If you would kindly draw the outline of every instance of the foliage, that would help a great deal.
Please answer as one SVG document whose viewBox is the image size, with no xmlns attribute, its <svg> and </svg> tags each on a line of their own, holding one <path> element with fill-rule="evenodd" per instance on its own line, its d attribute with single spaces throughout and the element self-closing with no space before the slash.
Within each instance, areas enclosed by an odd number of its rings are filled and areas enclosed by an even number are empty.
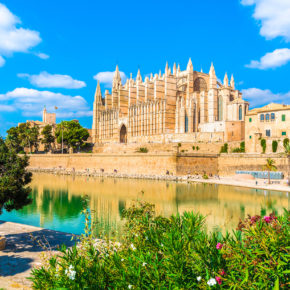
<svg viewBox="0 0 290 290">
<path fill-rule="evenodd" d="M 265 139 L 261 139 L 260 142 L 262 149 L 263 154 L 265 154 L 266 150 L 266 140 Z"/>
<path fill-rule="evenodd" d="M 79 149 L 84 146 L 84 142 L 88 139 L 89 135 L 89 134 L 88 130 L 82 127 L 79 123 L 79 122 L 73 120 L 71 121 L 63 121 L 59 124 L 57 125 L 55 133 L 56 139 L 59 144 L 61 144 L 63 139 L 63 142 L 68 148 Z"/>
<path fill-rule="evenodd" d="M 148 148 L 146 147 L 140 147 L 138 150 L 139 153 L 148 153 Z"/>
<path fill-rule="evenodd" d="M 90 289 L 94 288 L 103 289 L 209 289 L 211 285 L 215 289 L 272 289 L 287 288 L 289 269 L 289 212 L 285 211 L 284 216 L 277 217 L 273 214 L 264 217 L 254 216 L 240 222 L 238 230 L 231 235 L 227 234 L 223 237 L 219 232 L 207 233 L 204 223 L 204 219 L 201 215 L 187 212 L 166 218 L 155 215 L 154 206 L 147 203 L 140 202 L 124 211 L 123 215 L 126 220 L 124 228 L 124 235 L 121 243 L 107 239 L 96 239 L 93 230 L 95 225 L 89 217 L 89 210 L 85 210 L 86 223 L 85 234 L 81 236 L 79 244 L 69 249 L 62 247 L 60 253 L 48 255 L 41 267 L 33 269 L 31 278 L 34 289 Z"/>
<path fill-rule="evenodd" d="M 268 158 L 265 165 L 263 166 L 263 170 L 269 171 L 268 172 L 268 182 L 270 185 L 270 172 L 272 171 L 276 171 L 277 169 L 276 164 L 275 166 L 275 161 L 273 159 L 269 158 Z"/>
<path fill-rule="evenodd" d="M 288 144 L 289 146 L 289 140 L 290 139 L 287 138 L 283 139 L 283 146 L 285 149 Z"/>
<path fill-rule="evenodd" d="M 21 146 L 22 142 L 22 140 L 21 140 L 18 127 L 12 127 L 8 130 L 7 131 L 7 135 L 5 141 L 6 145 L 10 148 L 8 149 L 13 149 L 18 153 L 22 151 L 23 151 L 23 147 Z"/>
<path fill-rule="evenodd" d="M 228 153 L 228 143 L 226 143 L 221 147 L 220 152 L 221 153 Z"/>
<path fill-rule="evenodd" d="M 272 152 L 275 152 L 273 153 L 277 152 L 278 144 L 279 143 L 275 140 L 273 140 L 272 143 Z"/>
<path fill-rule="evenodd" d="M 27 172 L 26 168 L 28 165 L 28 156 L 20 157 L 17 154 L 15 150 L 8 148 L 2 138 L 0 138 L 0 215 L 2 212 L 3 208 L 8 211 L 15 209 L 17 210 L 30 203 L 32 201 L 29 197 L 31 191 L 30 187 L 25 186 L 31 182 L 31 173 Z"/>
<path fill-rule="evenodd" d="M 196 146 L 196 147 L 197 152 L 200 148 L 199 146 Z"/>
<path fill-rule="evenodd" d="M 202 177 L 204 178 L 202 179 L 208 179 L 209 178 L 207 174 L 205 172 Z"/>
<path fill-rule="evenodd" d="M 194 146 L 192 146 L 192 149 L 195 150 L 197 148 Z"/>
<path fill-rule="evenodd" d="M 244 154 L 245 150 L 245 141 L 243 141 L 240 143 L 240 148 L 242 153 L 243 152 Z"/>
<path fill-rule="evenodd" d="M 43 135 L 41 142 L 43 143 L 45 147 L 45 151 L 49 151 L 51 148 L 51 144 L 55 142 L 55 135 L 54 137 L 52 130 L 52 126 L 48 124 L 43 128 L 41 135 L 42 133 L 42 137 Z"/>
</svg>

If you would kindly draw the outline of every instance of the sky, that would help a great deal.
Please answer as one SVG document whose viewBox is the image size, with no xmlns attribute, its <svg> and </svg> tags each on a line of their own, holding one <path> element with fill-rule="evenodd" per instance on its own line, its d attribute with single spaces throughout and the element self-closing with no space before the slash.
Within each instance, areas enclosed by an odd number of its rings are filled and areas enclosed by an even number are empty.
<svg viewBox="0 0 290 290">
<path fill-rule="evenodd" d="M 118 64 L 123 82 L 132 73 L 135 78 L 139 68 L 143 77 L 151 73 L 164 72 L 166 61 L 172 67 L 174 62 L 179 63 L 182 70 L 186 69 L 189 58 L 192 59 L 194 70 L 208 72 L 212 61 L 219 79 L 223 80 L 225 73 L 234 75 L 237 89 L 241 90 L 245 99 L 249 101 L 251 108 L 259 107 L 271 102 L 290 104 L 290 0 L 215 0 L 143 1 L 51 0 L 47 1 L 31 0 L 0 0 L 0 135 L 5 136 L 7 129 L 27 120 L 41 120 L 42 109 L 46 106 L 48 112 L 57 112 L 57 121 L 75 119 L 79 119 L 81 124 L 90 129 L 92 125 L 92 107 L 97 80 L 100 80 L 103 96 L 105 89 L 110 89 L 113 72 Z"/>
</svg>

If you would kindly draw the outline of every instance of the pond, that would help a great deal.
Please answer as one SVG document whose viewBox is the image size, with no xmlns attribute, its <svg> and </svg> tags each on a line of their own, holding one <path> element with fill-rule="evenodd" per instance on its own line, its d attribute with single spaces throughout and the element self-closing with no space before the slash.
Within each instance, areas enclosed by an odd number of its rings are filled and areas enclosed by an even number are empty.
<svg viewBox="0 0 290 290">
<path fill-rule="evenodd" d="M 129 207 L 134 200 L 143 200 L 155 204 L 157 213 L 167 217 L 178 212 L 191 211 L 198 212 L 206 216 L 206 223 L 209 230 L 217 229 L 228 230 L 235 229 L 240 219 L 250 215 L 259 214 L 264 211 L 270 212 L 274 210 L 281 213 L 284 207 L 288 209 L 288 193 L 275 191 L 262 190 L 230 186 L 197 183 L 193 184 L 135 179 L 94 178 L 90 177 L 57 175 L 41 173 L 34 173 L 31 185 L 33 203 L 18 211 L 4 212 L 0 218 L 2 220 L 37 226 L 49 229 L 78 234 L 83 233 L 84 223 L 84 218 L 82 214 L 82 195 L 89 195 L 89 207 L 94 210 L 100 225 L 107 230 L 112 229 L 120 231 L 122 225 L 121 214 L 122 210 Z"/>
</svg>

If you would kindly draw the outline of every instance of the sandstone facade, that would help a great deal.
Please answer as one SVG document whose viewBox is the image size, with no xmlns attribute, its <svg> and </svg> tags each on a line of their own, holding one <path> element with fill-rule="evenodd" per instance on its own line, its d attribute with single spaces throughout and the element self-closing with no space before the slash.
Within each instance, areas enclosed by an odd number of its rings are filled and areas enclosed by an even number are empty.
<svg viewBox="0 0 290 290">
<path fill-rule="evenodd" d="M 111 94 L 107 89 L 103 99 L 99 83 L 96 89 L 93 112 L 92 138 L 94 143 L 98 144 L 111 143 L 132 143 L 153 142 L 157 143 L 210 141 L 217 142 L 239 141 L 244 139 L 244 122 L 248 109 L 248 103 L 243 100 L 240 92 L 236 90 L 233 75 L 230 84 L 226 73 L 223 84 L 218 82 L 213 64 L 208 74 L 202 72 L 194 71 L 191 60 L 189 60 L 186 71 L 182 71 L 174 64 L 172 71 L 166 63 L 165 74 L 152 74 L 143 81 L 139 70 L 135 80 L 130 77 L 123 86 L 119 70 L 117 65 L 113 81 Z"/>
</svg>

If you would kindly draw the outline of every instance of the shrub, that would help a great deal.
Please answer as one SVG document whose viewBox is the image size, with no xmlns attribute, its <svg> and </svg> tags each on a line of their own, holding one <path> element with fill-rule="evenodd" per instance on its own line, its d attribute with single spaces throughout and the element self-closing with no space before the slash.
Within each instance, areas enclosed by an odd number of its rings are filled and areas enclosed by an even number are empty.
<svg viewBox="0 0 290 290">
<path fill-rule="evenodd" d="M 196 150 L 198 151 L 200 149 L 199 146 L 196 146 Z"/>
<path fill-rule="evenodd" d="M 260 143 L 261 145 L 263 154 L 265 154 L 266 150 L 266 140 L 265 139 L 261 139 Z"/>
<path fill-rule="evenodd" d="M 192 149 L 195 150 L 195 146 L 192 146 Z"/>
<path fill-rule="evenodd" d="M 283 147 L 286 148 L 289 143 L 289 139 L 287 138 L 286 137 L 283 141 Z"/>
<path fill-rule="evenodd" d="M 273 153 L 277 152 L 278 142 L 275 140 L 273 140 L 272 143 L 272 152 L 275 152 Z"/>
<path fill-rule="evenodd" d="M 285 211 L 285 215 L 277 217 L 273 214 L 263 217 L 257 216 L 249 217 L 238 225 L 238 231 L 224 236 L 217 232 L 207 233 L 202 215 L 186 212 L 181 215 L 177 214 L 167 218 L 155 215 L 154 206 L 150 204 L 139 202 L 123 212 L 123 216 L 126 220 L 123 237 L 121 243 L 106 239 L 95 239 L 92 229 L 87 225 L 91 222 L 87 217 L 88 211 L 85 211 L 86 217 L 86 230 L 80 241 L 79 245 L 70 249 L 62 248 L 61 252 L 47 257 L 41 267 L 32 269 L 31 279 L 35 289 L 90 289 L 94 287 L 101 289 L 208 289 L 210 283 L 214 289 L 272 289 L 287 288 L 289 268 L 289 211 Z"/>
<path fill-rule="evenodd" d="M 202 179 L 209 179 L 208 175 L 205 173 L 204 173 L 202 177 L 204 178 Z"/>
<path fill-rule="evenodd" d="M 178 143 L 178 147 L 181 147 L 183 145 L 180 143 Z"/>
<path fill-rule="evenodd" d="M 240 144 L 240 146 L 241 152 L 245 152 L 245 143 L 243 140 Z"/>
<path fill-rule="evenodd" d="M 220 153 L 228 153 L 228 145 L 226 142 L 221 148 Z"/>
<path fill-rule="evenodd" d="M 146 147 L 140 147 L 138 150 L 139 153 L 148 153 L 148 148 Z"/>
</svg>

